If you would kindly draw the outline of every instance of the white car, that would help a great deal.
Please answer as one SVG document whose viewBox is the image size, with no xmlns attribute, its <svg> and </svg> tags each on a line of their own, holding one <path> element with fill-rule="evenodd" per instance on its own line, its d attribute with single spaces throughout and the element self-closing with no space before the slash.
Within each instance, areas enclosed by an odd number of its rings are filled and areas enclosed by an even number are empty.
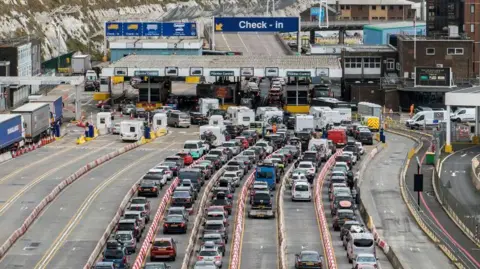
<svg viewBox="0 0 480 269">
<path fill-rule="evenodd" d="M 163 170 L 165 170 L 165 174 L 168 181 L 172 179 L 173 178 L 173 174 L 170 170 L 170 167 L 169 166 L 159 165 L 152 169 Z"/>
<path fill-rule="evenodd" d="M 377 259 L 374 254 L 363 253 L 359 253 L 353 261 L 352 266 L 353 269 L 358 268 L 355 266 L 360 265 L 373 265 L 375 269 L 376 268 L 378 267 L 377 260 Z"/>
<path fill-rule="evenodd" d="M 335 165 L 335 167 L 345 167 L 348 172 L 350 169 L 349 165 L 345 162 L 336 162 Z"/>
<path fill-rule="evenodd" d="M 297 201 L 301 200 L 306 201 L 310 201 L 312 200 L 312 196 L 310 184 L 307 182 L 302 181 L 298 181 L 296 182 L 295 182 L 292 188 L 292 201 Z"/>
<path fill-rule="evenodd" d="M 268 144 L 268 142 L 264 141 L 260 141 L 255 144 L 255 145 L 260 147 L 264 148 L 267 153 L 268 154 L 272 154 L 273 152 L 273 147 Z"/>
<path fill-rule="evenodd" d="M 115 123 L 111 130 L 112 130 L 112 134 L 120 134 L 120 123 Z"/>
<path fill-rule="evenodd" d="M 143 177 L 143 179 L 156 180 L 158 180 L 161 186 L 163 187 L 167 182 L 167 173 L 172 173 L 168 170 L 160 169 L 150 169 Z"/>
<path fill-rule="evenodd" d="M 227 179 L 231 180 L 232 184 L 237 187 L 240 186 L 240 181 L 239 172 L 237 171 L 233 172 L 227 171 L 221 176 L 224 178 L 229 178 Z"/>
<path fill-rule="evenodd" d="M 241 152 L 241 148 L 237 146 L 237 145 L 235 141 L 227 141 L 229 142 L 224 142 L 222 145 L 222 147 L 226 148 L 232 151 L 233 155 L 237 155 Z"/>
<path fill-rule="evenodd" d="M 349 155 L 351 157 L 353 165 L 355 165 L 357 162 L 357 155 L 356 155 L 352 152 L 348 151 L 344 151 L 342 155 Z"/>
<path fill-rule="evenodd" d="M 306 169 L 307 169 L 307 174 L 310 175 L 315 175 L 316 173 L 316 168 L 313 164 L 312 162 L 308 161 L 301 161 L 298 166 L 297 168 Z"/>
<path fill-rule="evenodd" d="M 359 150 L 360 155 L 364 155 L 365 151 L 361 142 L 355 142 L 355 144 Z"/>
</svg>

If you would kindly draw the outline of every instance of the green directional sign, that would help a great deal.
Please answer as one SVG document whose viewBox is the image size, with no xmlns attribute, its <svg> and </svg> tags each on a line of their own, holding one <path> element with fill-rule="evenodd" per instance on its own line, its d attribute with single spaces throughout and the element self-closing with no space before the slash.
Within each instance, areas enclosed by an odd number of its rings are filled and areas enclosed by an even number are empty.
<svg viewBox="0 0 480 269">
<path fill-rule="evenodd" d="M 136 70 L 138 71 L 134 71 L 134 76 L 147 76 L 151 77 L 155 76 L 159 76 L 159 71 L 142 70 Z"/>
<path fill-rule="evenodd" d="M 309 71 L 287 71 L 286 73 L 288 77 L 311 77 L 311 72 Z"/>
<path fill-rule="evenodd" d="M 234 76 L 234 71 L 226 71 L 220 70 L 222 71 L 210 71 L 210 76 Z"/>
</svg>

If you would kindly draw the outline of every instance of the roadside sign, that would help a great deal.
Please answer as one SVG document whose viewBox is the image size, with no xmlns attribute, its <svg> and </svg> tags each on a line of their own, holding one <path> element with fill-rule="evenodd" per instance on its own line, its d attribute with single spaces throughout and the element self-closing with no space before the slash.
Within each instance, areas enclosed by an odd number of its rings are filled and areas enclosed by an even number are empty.
<svg viewBox="0 0 480 269">
<path fill-rule="evenodd" d="M 247 77 L 255 75 L 254 74 L 254 68 L 252 67 L 244 67 L 240 69 L 240 76 L 247 76 Z"/>
<path fill-rule="evenodd" d="M 323 7 L 311 7 L 310 10 L 310 16 L 313 17 L 317 18 L 317 20 L 324 21 L 324 14 L 325 8 Z"/>
<path fill-rule="evenodd" d="M 146 76 L 148 77 L 159 76 L 159 71 L 143 70 L 138 70 L 134 71 L 134 76 Z"/>
<path fill-rule="evenodd" d="M 214 17 L 215 32 L 295 32 L 299 31 L 299 17 Z"/>
<path fill-rule="evenodd" d="M 131 22 L 127 23 L 123 23 L 122 25 L 123 31 L 123 35 L 126 36 L 142 36 L 142 27 L 141 23 L 135 22 Z"/>
<path fill-rule="evenodd" d="M 164 22 L 166 23 L 162 23 L 162 36 L 197 36 L 197 30 L 196 23 L 194 22 Z"/>
<path fill-rule="evenodd" d="M 218 71 L 210 71 L 210 76 L 234 76 L 234 71 L 225 71 L 222 70 Z"/>
<path fill-rule="evenodd" d="M 152 22 L 150 23 L 142 23 L 142 30 L 143 36 L 161 36 L 161 23 Z"/>
<path fill-rule="evenodd" d="M 266 67 L 265 70 L 265 76 L 268 77 L 278 77 L 279 75 L 279 68 L 277 67 Z"/>
<path fill-rule="evenodd" d="M 442 68 L 436 67 L 415 67 L 415 77 L 416 75 L 415 84 L 416 87 L 429 86 L 442 87 L 449 87 L 452 85 L 451 70 L 450 66 L 446 68 L 440 67 Z"/>
<path fill-rule="evenodd" d="M 107 22 L 105 26 L 106 30 L 106 36 L 122 36 L 122 25 L 121 23 L 113 22 Z"/>
<path fill-rule="evenodd" d="M 115 67 L 114 70 L 114 75 L 117 76 L 128 76 L 128 68 L 126 67 Z"/>
<path fill-rule="evenodd" d="M 228 93 L 228 91 L 226 87 L 218 87 L 216 90 L 216 94 L 217 98 L 226 98 Z"/>
<path fill-rule="evenodd" d="M 309 71 L 288 71 L 286 72 L 287 76 L 288 77 L 311 77 L 311 72 Z"/>
</svg>

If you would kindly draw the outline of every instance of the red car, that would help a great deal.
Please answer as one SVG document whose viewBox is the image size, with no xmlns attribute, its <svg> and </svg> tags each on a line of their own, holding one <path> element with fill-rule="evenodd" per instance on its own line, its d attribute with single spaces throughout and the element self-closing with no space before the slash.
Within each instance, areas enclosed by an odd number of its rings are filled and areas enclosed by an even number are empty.
<svg viewBox="0 0 480 269">
<path fill-rule="evenodd" d="M 150 251 L 150 261 L 154 261 L 158 259 L 169 259 L 175 261 L 177 250 L 176 243 L 173 238 L 169 237 L 167 238 L 155 238 L 152 243 L 152 247 Z"/>
<path fill-rule="evenodd" d="M 184 160 L 184 164 L 187 165 L 191 165 L 193 162 L 193 158 L 190 153 L 184 152 L 180 152 L 175 155 L 182 157 Z"/>
<path fill-rule="evenodd" d="M 249 142 L 246 137 L 241 136 L 237 136 L 235 139 L 235 140 L 240 142 L 242 145 L 243 149 L 247 149 L 249 146 Z"/>
</svg>

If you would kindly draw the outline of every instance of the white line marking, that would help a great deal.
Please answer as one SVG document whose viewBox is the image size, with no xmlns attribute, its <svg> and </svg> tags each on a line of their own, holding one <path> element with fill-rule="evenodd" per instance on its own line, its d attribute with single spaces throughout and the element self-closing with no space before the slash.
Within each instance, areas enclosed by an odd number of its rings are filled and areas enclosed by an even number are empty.
<svg viewBox="0 0 480 269">
<path fill-rule="evenodd" d="M 247 46 L 243 40 L 240 34 L 241 33 L 237 33 L 237 35 L 239 38 L 241 42 L 245 48 L 247 53 L 249 52 L 249 50 Z"/>
<path fill-rule="evenodd" d="M 228 50 L 232 51 L 231 50 L 231 49 L 226 38 L 225 39 L 225 35 L 223 33 L 221 34 L 223 39 L 224 39 L 225 43 L 227 46 Z"/>
</svg>

